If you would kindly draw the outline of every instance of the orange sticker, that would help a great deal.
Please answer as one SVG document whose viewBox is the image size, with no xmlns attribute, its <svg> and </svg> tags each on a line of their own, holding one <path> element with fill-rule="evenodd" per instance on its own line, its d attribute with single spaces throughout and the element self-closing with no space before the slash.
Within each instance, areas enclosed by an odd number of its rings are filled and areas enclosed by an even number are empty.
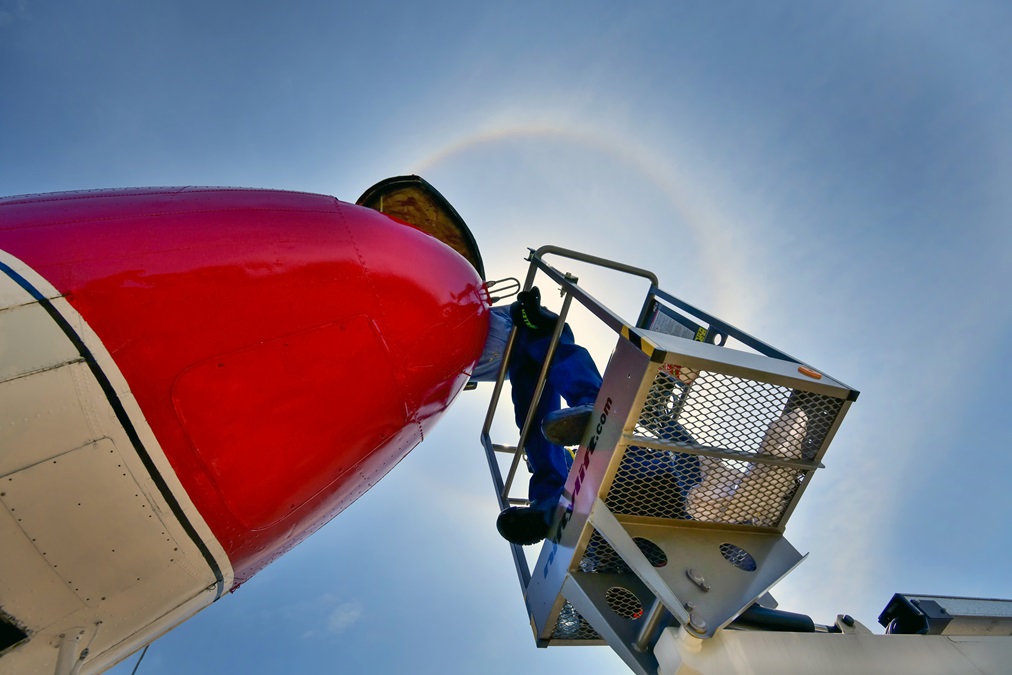
<svg viewBox="0 0 1012 675">
<path fill-rule="evenodd" d="M 817 380 L 822 378 L 822 374 L 810 368 L 803 366 L 799 366 L 798 371 L 803 374 Z"/>
</svg>

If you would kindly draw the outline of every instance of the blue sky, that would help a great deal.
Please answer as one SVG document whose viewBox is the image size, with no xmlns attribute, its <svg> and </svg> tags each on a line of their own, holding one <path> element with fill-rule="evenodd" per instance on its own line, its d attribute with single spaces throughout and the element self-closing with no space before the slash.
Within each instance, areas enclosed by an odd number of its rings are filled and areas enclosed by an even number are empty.
<svg viewBox="0 0 1012 675">
<path fill-rule="evenodd" d="M 204 184 L 286 188 L 327 193 L 352 201 L 369 185 L 388 175 L 419 171 L 454 203 L 481 243 L 490 278 L 523 274 L 525 247 L 554 243 L 652 268 L 668 289 L 863 391 L 786 532 L 809 559 L 774 591 L 782 606 L 828 622 L 844 611 L 871 625 L 894 591 L 1012 598 L 1009 576 L 1012 444 L 1006 409 L 1012 347 L 1009 270 L 1012 266 L 1012 10 L 1001 2 L 619 3 L 509 3 L 169 2 L 0 0 L 0 190 L 3 194 L 136 185 Z M 604 648 L 535 650 L 507 548 L 494 532 L 495 505 L 477 437 L 489 391 L 485 388 L 463 395 L 435 433 L 384 481 L 323 530 L 239 590 L 152 646 L 139 673 L 414 672 L 622 673 L 621 663 Z M 628 308 L 638 305 L 625 285 L 587 275 L 602 297 Z M 603 360 L 611 347 L 576 319 L 577 332 Z"/>
</svg>

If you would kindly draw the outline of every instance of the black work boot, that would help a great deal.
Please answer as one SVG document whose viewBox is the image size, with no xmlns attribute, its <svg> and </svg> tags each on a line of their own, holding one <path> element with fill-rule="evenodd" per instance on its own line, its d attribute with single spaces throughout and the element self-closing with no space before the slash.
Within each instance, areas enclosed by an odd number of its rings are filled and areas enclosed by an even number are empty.
<svg viewBox="0 0 1012 675">
<path fill-rule="evenodd" d="M 549 526 L 543 511 L 529 507 L 519 507 L 513 506 L 502 511 L 498 517 L 496 523 L 497 529 L 503 538 L 512 543 L 522 545 L 531 545 L 543 540 L 548 534 Z"/>
<path fill-rule="evenodd" d="M 552 443 L 562 446 L 571 446 L 580 444 L 586 429 L 592 418 L 593 412 L 593 405 L 588 404 L 580 406 L 554 411 L 545 415 L 541 425 L 542 432 L 545 438 Z"/>
<path fill-rule="evenodd" d="M 510 315 L 515 325 L 526 328 L 535 334 L 540 335 L 549 334 L 554 330 L 558 316 L 541 306 L 541 298 L 539 289 L 535 286 L 528 291 L 523 291 L 518 294 L 517 299 L 510 307 Z"/>
</svg>

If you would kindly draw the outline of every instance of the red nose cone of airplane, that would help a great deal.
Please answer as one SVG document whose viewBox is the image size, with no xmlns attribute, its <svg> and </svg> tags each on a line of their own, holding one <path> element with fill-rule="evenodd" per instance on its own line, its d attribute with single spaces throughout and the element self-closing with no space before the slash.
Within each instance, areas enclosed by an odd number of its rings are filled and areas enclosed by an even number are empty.
<svg viewBox="0 0 1012 675">
<path fill-rule="evenodd" d="M 489 310 L 481 279 L 465 259 L 432 237 L 378 213 L 319 195 L 261 190 L 172 188 L 66 193 L 0 200 L 0 248 L 25 262 L 64 295 L 112 356 L 183 487 L 231 560 L 237 582 L 241 582 L 333 517 L 379 480 L 422 439 L 464 385 L 485 341 Z"/>
</svg>

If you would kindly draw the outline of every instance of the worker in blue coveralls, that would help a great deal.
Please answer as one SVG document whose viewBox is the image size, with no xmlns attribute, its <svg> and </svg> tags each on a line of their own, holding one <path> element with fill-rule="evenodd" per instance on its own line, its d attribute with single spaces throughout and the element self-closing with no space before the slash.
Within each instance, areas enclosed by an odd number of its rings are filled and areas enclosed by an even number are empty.
<svg viewBox="0 0 1012 675">
<path fill-rule="evenodd" d="M 564 447 L 579 444 L 592 414 L 593 406 L 602 382 L 600 373 L 586 349 L 576 344 L 571 328 L 566 323 L 562 330 L 525 446 L 528 464 L 532 472 L 529 487 L 530 506 L 506 508 L 497 519 L 497 529 L 504 538 L 516 544 L 534 544 L 546 536 L 563 490 L 573 457 Z M 522 428 L 534 397 L 537 382 L 559 317 L 541 306 L 539 288 L 535 287 L 521 293 L 510 307 L 492 308 L 489 334 L 484 351 L 472 377 L 473 381 L 487 381 L 496 379 L 509 333 L 515 324 L 517 331 L 509 372 L 516 424 Z M 561 409 L 560 397 L 565 399 L 570 408 Z"/>
</svg>

